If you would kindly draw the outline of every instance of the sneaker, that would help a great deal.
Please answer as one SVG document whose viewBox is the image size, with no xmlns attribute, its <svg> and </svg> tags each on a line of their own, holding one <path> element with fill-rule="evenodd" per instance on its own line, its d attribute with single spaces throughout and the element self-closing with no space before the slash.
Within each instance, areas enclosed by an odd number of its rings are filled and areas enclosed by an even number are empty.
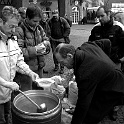
<svg viewBox="0 0 124 124">
<path fill-rule="evenodd" d="M 59 70 L 59 66 L 55 66 L 54 71 L 58 71 Z"/>
<path fill-rule="evenodd" d="M 68 108 L 70 109 L 65 109 L 65 113 L 66 112 L 69 114 L 73 115 L 75 109 L 73 108 Z"/>
</svg>

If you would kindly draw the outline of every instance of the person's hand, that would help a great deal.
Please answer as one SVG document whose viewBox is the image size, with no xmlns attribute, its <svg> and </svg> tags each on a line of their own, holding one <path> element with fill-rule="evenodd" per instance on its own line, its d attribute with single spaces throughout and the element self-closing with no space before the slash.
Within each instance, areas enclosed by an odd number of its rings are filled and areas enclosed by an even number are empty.
<svg viewBox="0 0 124 124">
<path fill-rule="evenodd" d="M 124 57 L 123 57 L 120 59 L 121 63 L 124 63 Z"/>
<path fill-rule="evenodd" d="M 48 40 L 44 40 L 43 42 L 46 48 L 46 50 L 44 54 L 45 54 L 45 55 L 50 53 L 51 47 L 51 45 L 49 41 Z"/>
<path fill-rule="evenodd" d="M 35 46 L 37 53 L 37 55 L 41 55 L 45 53 L 46 49 L 45 45 L 42 43 L 38 44 L 37 46 Z"/>
<path fill-rule="evenodd" d="M 32 79 L 32 81 L 36 81 L 36 79 L 39 79 L 39 75 L 36 73 L 32 71 L 33 72 L 29 72 L 31 73 L 29 74 Z"/>
<path fill-rule="evenodd" d="M 5 87 L 6 87 L 12 90 L 12 91 L 16 91 L 19 90 L 19 85 L 15 82 L 6 82 Z"/>
</svg>

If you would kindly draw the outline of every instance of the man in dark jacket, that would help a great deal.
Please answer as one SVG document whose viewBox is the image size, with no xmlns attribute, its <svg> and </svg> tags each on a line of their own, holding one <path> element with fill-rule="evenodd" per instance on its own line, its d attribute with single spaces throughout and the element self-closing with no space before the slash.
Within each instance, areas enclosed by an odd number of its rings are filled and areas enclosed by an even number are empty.
<svg viewBox="0 0 124 124">
<path fill-rule="evenodd" d="M 100 49 L 100 44 L 97 45 L 96 43 L 92 42 L 86 42 L 79 47 L 75 50 L 74 46 L 73 46 L 69 44 L 65 44 L 63 43 L 57 46 L 54 53 L 59 63 L 63 64 L 65 66 L 70 69 L 74 68 L 74 74 L 76 78 L 76 81 L 78 89 L 78 98 L 75 110 L 73 115 L 71 124 L 84 124 L 82 123 L 89 124 L 96 124 L 102 120 L 113 108 L 115 106 L 121 103 L 123 97 L 124 89 L 124 76 L 122 72 L 117 66 L 105 53 L 102 49 L 107 50 L 103 48 L 104 44 Z"/>
<path fill-rule="evenodd" d="M 112 47 L 111 50 L 111 55 L 110 57 L 117 65 L 120 64 L 120 60 L 124 55 L 124 51 L 123 49 L 124 43 L 123 44 L 124 39 L 124 26 L 120 23 L 116 21 L 113 20 L 112 14 L 110 10 L 110 9 L 105 6 L 100 6 L 97 11 L 97 16 L 99 19 L 99 23 L 95 25 L 91 31 L 91 34 L 89 38 L 89 42 L 91 42 L 95 40 L 102 39 L 109 39 L 111 42 Z"/>
<path fill-rule="evenodd" d="M 63 18 L 59 16 L 59 14 L 58 10 L 54 10 L 52 13 L 52 17 L 48 22 L 49 25 L 51 30 L 51 36 L 50 40 L 52 49 L 52 51 L 54 51 L 58 44 L 62 43 L 62 42 L 66 43 L 70 43 L 69 35 L 70 33 L 70 27 L 67 21 Z M 59 68 L 58 62 L 53 54 L 53 58 L 55 66 L 54 71 L 57 71 Z M 60 65 L 60 74 L 62 74 L 64 70 L 64 66 Z"/>
</svg>

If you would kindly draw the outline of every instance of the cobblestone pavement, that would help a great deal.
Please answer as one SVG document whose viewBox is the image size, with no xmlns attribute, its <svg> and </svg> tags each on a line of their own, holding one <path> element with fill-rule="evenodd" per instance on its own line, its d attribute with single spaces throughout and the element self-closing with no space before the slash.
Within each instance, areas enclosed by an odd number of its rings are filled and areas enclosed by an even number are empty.
<svg viewBox="0 0 124 124">
<path fill-rule="evenodd" d="M 116 117 L 115 115 L 116 121 L 113 121 L 111 120 L 107 117 L 106 117 L 99 123 L 97 124 L 124 124 L 124 107 L 122 106 L 118 109 L 117 113 Z M 62 123 L 60 124 L 70 124 L 72 117 L 72 116 L 68 114 L 63 110 L 62 113 Z"/>
<path fill-rule="evenodd" d="M 93 25 L 73 25 L 71 29 L 70 40 L 71 38 L 71 44 L 72 44 L 76 47 L 80 46 L 83 43 L 87 41 L 90 34 L 90 30 L 92 29 Z M 105 119 L 102 119 L 104 120 L 99 123 L 100 124 L 124 124 L 124 106 L 122 106 L 118 109 L 116 117 L 116 121 L 112 121 L 106 117 Z M 45 70 L 48 70 L 49 72 L 48 74 L 44 74 L 44 77 L 50 77 L 54 75 L 57 75 L 58 73 L 59 72 L 54 72 L 53 70 L 54 66 L 52 57 L 52 53 L 50 53 L 50 54 L 46 56 L 46 63 Z M 69 118 L 67 114 L 64 114 L 62 117 L 64 118 L 66 122 L 61 124 L 69 124 L 70 121 L 67 120 L 70 120 L 70 115 Z"/>
</svg>

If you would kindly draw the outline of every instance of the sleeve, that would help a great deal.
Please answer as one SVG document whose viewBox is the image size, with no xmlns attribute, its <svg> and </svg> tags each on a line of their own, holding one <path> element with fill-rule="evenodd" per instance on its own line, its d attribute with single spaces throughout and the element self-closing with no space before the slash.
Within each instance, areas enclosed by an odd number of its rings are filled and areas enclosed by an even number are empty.
<svg viewBox="0 0 124 124">
<path fill-rule="evenodd" d="M 69 18 L 68 21 L 69 24 L 71 28 L 72 26 L 72 22 Z"/>
<path fill-rule="evenodd" d="M 45 32 L 43 28 L 41 28 L 43 27 L 39 25 L 40 34 L 42 38 L 43 42 L 44 40 L 49 41 L 49 38 L 47 37 Z"/>
<path fill-rule="evenodd" d="M 110 58 L 111 48 L 111 41 L 108 39 L 102 39 L 93 41 L 95 43 L 109 56 Z"/>
<path fill-rule="evenodd" d="M 117 38 L 119 45 L 120 50 L 119 50 L 121 58 L 122 57 L 124 57 L 124 31 L 120 29 L 118 33 L 117 34 Z"/>
<path fill-rule="evenodd" d="M 29 59 L 37 56 L 37 52 L 36 51 L 35 46 L 28 46 L 27 43 L 28 40 L 25 36 L 23 29 L 20 27 L 19 26 L 16 30 L 15 36 L 16 35 L 18 39 L 19 48 L 20 47 L 23 53 L 25 60 L 29 60 Z"/>
<path fill-rule="evenodd" d="M 92 83 L 93 81 L 89 79 L 84 79 L 86 80 L 79 80 L 75 82 L 77 82 L 78 88 L 78 98 L 76 106 L 72 120 L 71 124 L 75 124 L 76 121 L 76 124 L 81 124 L 83 123 L 89 109 L 93 96 L 94 93 L 96 88 L 96 84 L 97 84 L 96 82 Z M 80 87 L 78 84 L 78 83 L 80 83 Z"/>
<path fill-rule="evenodd" d="M 70 33 L 70 26 L 67 21 L 63 18 L 62 17 L 64 29 L 64 34 L 63 35 L 64 37 L 68 37 Z"/>
<path fill-rule="evenodd" d="M 96 40 L 95 37 L 94 27 L 91 31 L 91 33 L 89 37 L 88 42 L 92 42 L 92 41 Z"/>
<path fill-rule="evenodd" d="M 16 66 L 17 68 L 16 67 L 17 72 L 24 74 L 29 75 L 32 71 L 29 67 L 24 61 L 23 53 L 22 52 L 17 43 L 17 48 L 18 46 L 19 53 Z"/>
</svg>

